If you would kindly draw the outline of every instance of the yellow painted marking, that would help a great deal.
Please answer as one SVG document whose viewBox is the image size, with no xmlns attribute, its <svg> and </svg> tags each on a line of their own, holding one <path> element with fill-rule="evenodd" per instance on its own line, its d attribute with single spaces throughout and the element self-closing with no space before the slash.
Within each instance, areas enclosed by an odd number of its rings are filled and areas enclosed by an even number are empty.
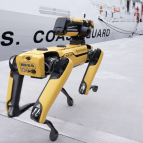
<svg viewBox="0 0 143 143">
<path fill-rule="evenodd" d="M 8 105 L 12 105 L 11 101 L 10 103 L 9 101 Z"/>
<path fill-rule="evenodd" d="M 39 104 L 35 107 L 40 108 L 40 104 Z"/>
</svg>

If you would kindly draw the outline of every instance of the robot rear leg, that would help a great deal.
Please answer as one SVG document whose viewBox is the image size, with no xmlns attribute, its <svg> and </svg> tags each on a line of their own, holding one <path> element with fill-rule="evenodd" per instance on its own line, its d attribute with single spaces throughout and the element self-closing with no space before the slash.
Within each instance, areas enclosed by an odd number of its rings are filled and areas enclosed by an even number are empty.
<svg viewBox="0 0 143 143">
<path fill-rule="evenodd" d="M 92 82 L 97 71 L 99 67 L 102 60 L 103 55 L 103 51 L 99 49 L 95 50 L 91 53 L 88 66 L 86 70 L 85 74 L 83 78 L 79 88 L 79 93 L 81 94 L 85 94 L 86 96 L 91 88 L 95 93 L 98 89 L 98 87 L 96 86 L 91 86 Z"/>
</svg>

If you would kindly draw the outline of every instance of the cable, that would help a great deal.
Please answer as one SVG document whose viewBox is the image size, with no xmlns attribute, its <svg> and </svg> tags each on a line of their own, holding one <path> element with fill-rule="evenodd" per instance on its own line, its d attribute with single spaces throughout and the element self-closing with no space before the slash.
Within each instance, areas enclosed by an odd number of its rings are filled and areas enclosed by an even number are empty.
<svg viewBox="0 0 143 143">
<path fill-rule="evenodd" d="M 115 31 L 123 34 L 133 34 L 131 33 L 124 33 L 115 29 L 111 27 L 105 23 L 106 25 Z"/>
<path fill-rule="evenodd" d="M 48 71 L 45 71 L 45 73 L 49 73 L 50 68 L 48 64 L 45 62 L 44 62 L 47 67 L 48 67 Z"/>
<path fill-rule="evenodd" d="M 103 21 L 105 24 L 111 28 L 110 26 L 115 27 L 117 29 L 119 29 L 123 31 L 129 32 L 131 33 L 123 33 L 126 34 L 132 34 L 134 32 L 130 31 L 124 30 L 114 26 L 110 24 L 105 22 L 106 21 Z M 134 34 L 140 35 L 142 34 L 136 33 Z M 112 29 L 116 31 L 116 30 L 112 28 Z M 120 33 L 122 33 L 121 31 Z M 118 30 L 118 32 L 119 32 L 119 31 Z"/>
<path fill-rule="evenodd" d="M 132 34 L 130 33 L 124 33 L 115 29 L 109 25 L 109 24 L 105 22 L 101 19 L 99 17 L 100 22 L 101 21 L 109 27 L 115 31 L 123 34 Z"/>
<path fill-rule="evenodd" d="M 131 31 L 128 31 L 121 29 L 109 24 L 109 23 L 104 22 L 106 25 L 114 27 L 117 29 L 127 32 L 131 33 Z"/>
<path fill-rule="evenodd" d="M 124 33 L 115 29 L 107 24 L 105 23 L 107 26 L 116 31 L 123 34 L 132 34 L 134 32 L 128 33 Z M 136 33 L 133 34 L 140 35 L 142 34 Z"/>
<path fill-rule="evenodd" d="M 122 31 L 126 31 L 119 28 L 109 24 L 104 22 L 106 24 L 109 26 L 109 25 L 118 29 L 122 30 Z M 131 32 L 129 34 L 134 32 L 130 31 L 127 31 L 128 32 Z M 138 33 L 134 33 L 139 35 L 141 34 Z"/>
<path fill-rule="evenodd" d="M 132 34 L 134 32 L 130 33 L 124 33 L 115 29 L 111 27 L 107 24 L 105 22 L 106 25 L 115 31 L 123 34 Z M 140 35 L 142 34 L 136 33 L 133 34 Z"/>
<path fill-rule="evenodd" d="M 104 23 L 109 27 L 117 32 L 124 34 L 132 34 L 133 32 L 121 29 L 112 25 L 107 23 L 101 19 L 99 17 L 98 19 Z M 117 29 L 122 30 L 122 31 L 131 32 L 129 33 L 124 33 L 120 31 L 116 30 Z M 140 35 L 139 33 L 135 33 L 135 34 Z M 116 29 L 114 29 L 115 27 Z M 112 26 L 112 27 L 111 28 L 111 26 Z M 113 29 L 113 27 L 114 27 L 114 28 Z"/>
<path fill-rule="evenodd" d="M 128 32 L 132 32 L 133 31 L 129 31 L 121 29 L 110 24 L 103 21 L 103 22 L 107 24 L 120 30 Z"/>
</svg>

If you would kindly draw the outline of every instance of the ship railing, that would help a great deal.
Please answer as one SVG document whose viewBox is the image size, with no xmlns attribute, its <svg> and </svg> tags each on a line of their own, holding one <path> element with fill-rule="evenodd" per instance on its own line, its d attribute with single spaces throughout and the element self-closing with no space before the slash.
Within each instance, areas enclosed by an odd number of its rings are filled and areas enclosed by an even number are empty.
<svg viewBox="0 0 143 143">
<path fill-rule="evenodd" d="M 128 12 L 114 12 L 112 8 L 113 7 L 109 7 L 108 6 L 108 10 L 101 8 L 103 9 L 99 8 L 96 8 L 98 15 L 102 17 L 104 19 L 110 22 L 110 21 L 113 22 L 136 22 L 136 18 L 137 18 L 134 12 L 126 13 Z M 110 11 L 109 9 L 110 8 Z"/>
<path fill-rule="evenodd" d="M 108 21 L 111 22 L 109 21 L 114 22 L 136 22 L 136 16 L 134 12 L 130 12 L 130 14 L 122 12 L 118 12 L 108 11 L 98 8 L 95 9 L 98 11 L 98 15 L 103 16 L 101 17 Z M 100 10 L 102 10 L 101 14 L 100 11 Z"/>
<path fill-rule="evenodd" d="M 118 8 L 122 9 L 120 8 L 121 7 L 108 5 L 105 3 L 94 0 L 90 0 L 95 7 L 96 10 L 99 16 L 100 16 L 105 20 L 109 21 L 110 22 L 136 22 L 137 15 L 136 17 L 135 12 L 131 12 L 129 13 L 125 11 L 126 12 L 119 11 L 121 12 L 116 12 L 115 13 L 114 8 Z"/>
<path fill-rule="evenodd" d="M 108 4 L 98 1 L 94 0 L 90 0 L 93 4 L 97 4 L 98 3 L 99 4 L 107 6 L 106 5 Z"/>
<path fill-rule="evenodd" d="M 126 13 L 120 12 L 120 22 L 136 22 L 136 16 L 134 12 Z"/>
</svg>

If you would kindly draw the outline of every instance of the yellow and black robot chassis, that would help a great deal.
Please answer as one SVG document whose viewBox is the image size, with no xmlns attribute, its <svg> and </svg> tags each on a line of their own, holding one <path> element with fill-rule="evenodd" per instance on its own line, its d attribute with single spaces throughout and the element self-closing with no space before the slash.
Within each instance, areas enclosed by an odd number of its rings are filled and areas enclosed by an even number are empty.
<svg viewBox="0 0 143 143">
<path fill-rule="evenodd" d="M 71 106 L 73 105 L 73 100 L 66 91 L 63 87 L 69 76 L 73 68 L 77 66 L 85 63 L 89 63 L 83 78 L 79 87 L 79 93 L 87 95 L 91 88 L 95 93 L 99 87 L 95 86 L 91 86 L 91 84 L 97 71 L 103 57 L 103 53 L 101 49 L 97 49 L 93 51 L 93 46 L 85 44 L 85 37 L 89 36 L 94 25 L 93 21 L 91 20 L 82 19 L 66 17 L 59 17 L 56 21 L 54 28 L 55 34 L 59 36 L 71 36 L 70 45 L 58 45 L 54 47 L 40 48 L 33 50 L 14 56 L 10 58 L 9 65 L 11 70 L 10 73 L 8 89 L 6 105 L 7 113 L 9 117 L 14 117 L 18 116 L 24 112 L 29 108 L 33 106 L 33 108 L 30 115 L 31 119 L 37 122 L 46 124 L 51 128 L 50 136 L 50 140 L 55 141 L 58 137 L 58 132 L 55 128 L 51 122 L 46 119 L 47 114 L 60 91 L 62 91 L 66 96 L 68 105 Z M 33 78 L 39 78 L 41 79 L 46 77 L 50 74 L 49 79 L 41 94 L 35 103 L 28 104 L 22 107 L 19 107 L 20 96 L 21 92 L 24 75 L 29 76 Z M 11 58 L 13 60 L 11 63 Z"/>
</svg>

